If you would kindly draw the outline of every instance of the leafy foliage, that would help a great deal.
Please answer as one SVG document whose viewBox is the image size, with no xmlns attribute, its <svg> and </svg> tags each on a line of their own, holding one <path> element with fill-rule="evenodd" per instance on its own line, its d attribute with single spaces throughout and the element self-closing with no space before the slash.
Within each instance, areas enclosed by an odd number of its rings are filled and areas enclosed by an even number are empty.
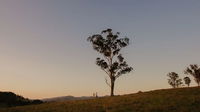
<svg viewBox="0 0 200 112">
<path fill-rule="evenodd" d="M 188 77 L 184 77 L 185 84 L 189 87 L 191 82 L 190 78 Z"/>
<path fill-rule="evenodd" d="M 168 82 L 173 88 L 176 88 L 180 86 L 181 84 L 182 86 L 182 79 L 179 79 L 179 77 L 177 73 L 173 72 L 169 73 L 166 75 L 169 77 Z"/>
<path fill-rule="evenodd" d="M 200 68 L 197 64 L 193 64 L 192 66 L 192 64 L 188 67 L 187 67 L 185 71 L 184 70 L 185 74 L 189 74 L 193 76 L 195 81 L 198 85 L 199 87 L 200 85 Z"/>
<path fill-rule="evenodd" d="M 128 66 L 127 62 L 124 59 L 124 58 L 120 52 L 122 48 L 127 47 L 125 46 L 129 45 L 129 38 L 125 37 L 126 38 L 119 38 L 120 33 L 118 31 L 115 35 L 112 31 L 112 29 L 106 29 L 101 32 L 101 34 L 96 34 L 89 37 L 88 38 L 87 40 L 92 43 L 93 49 L 103 55 L 104 59 L 100 58 L 101 57 L 96 58 L 96 64 L 103 70 L 104 70 L 111 80 L 110 84 L 108 84 L 111 88 L 111 96 L 113 95 L 112 93 L 112 89 L 114 89 L 114 83 L 117 78 L 124 74 L 131 72 L 133 69 L 132 67 Z"/>
</svg>

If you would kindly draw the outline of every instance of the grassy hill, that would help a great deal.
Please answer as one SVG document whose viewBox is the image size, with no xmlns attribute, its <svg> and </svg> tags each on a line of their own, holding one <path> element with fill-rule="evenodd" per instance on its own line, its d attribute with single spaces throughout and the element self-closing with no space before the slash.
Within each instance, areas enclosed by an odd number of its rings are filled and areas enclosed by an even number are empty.
<svg viewBox="0 0 200 112">
<path fill-rule="evenodd" d="M 87 100 L 70 101 L 58 102 L 46 103 L 38 105 L 35 105 L 14 107 L 6 109 L 1 109 L 0 112 L 200 112 L 200 88 L 196 87 L 191 88 L 167 89 L 144 92 L 139 93 L 120 96 L 99 98 Z"/>
<path fill-rule="evenodd" d="M 40 100 L 31 100 L 27 98 L 25 98 L 22 96 L 16 95 L 15 93 L 9 92 L 0 92 L 0 108 L 10 107 L 19 106 L 27 105 L 36 104 L 40 104 L 44 102 Z"/>
</svg>

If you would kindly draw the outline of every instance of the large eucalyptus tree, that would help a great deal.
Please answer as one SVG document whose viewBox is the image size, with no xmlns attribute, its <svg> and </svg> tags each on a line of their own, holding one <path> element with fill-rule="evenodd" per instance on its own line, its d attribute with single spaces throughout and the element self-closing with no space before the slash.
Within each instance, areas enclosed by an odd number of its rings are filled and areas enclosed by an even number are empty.
<svg viewBox="0 0 200 112">
<path fill-rule="evenodd" d="M 101 32 L 101 34 L 95 34 L 87 38 L 89 39 L 87 39 L 92 45 L 94 50 L 95 50 L 101 54 L 102 54 L 102 58 L 98 57 L 97 59 L 96 57 L 96 64 L 101 67 L 102 70 L 109 76 L 110 80 L 108 83 L 106 79 L 106 83 L 110 86 L 111 92 L 110 91 L 110 96 L 114 96 L 114 90 L 115 80 L 124 74 L 131 72 L 133 69 L 132 67 L 128 66 L 127 62 L 124 59 L 124 58 L 120 52 L 122 48 L 127 47 L 125 46 L 129 45 L 129 38 L 125 37 L 126 38 L 119 38 L 120 33 L 118 32 L 114 34 L 112 31 L 112 29 L 106 29 Z"/>
</svg>

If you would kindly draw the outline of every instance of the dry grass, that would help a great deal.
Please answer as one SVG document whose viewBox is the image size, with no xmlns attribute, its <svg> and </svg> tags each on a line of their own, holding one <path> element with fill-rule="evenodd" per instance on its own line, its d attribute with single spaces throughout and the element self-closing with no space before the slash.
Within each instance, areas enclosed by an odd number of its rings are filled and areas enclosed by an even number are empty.
<svg viewBox="0 0 200 112">
<path fill-rule="evenodd" d="M 191 88 L 169 89 L 151 91 L 149 92 L 140 93 L 127 95 L 111 97 L 100 98 L 88 100 L 70 101 L 61 102 L 47 103 L 42 104 L 38 105 L 35 105 L 16 107 L 4 109 L 1 109 L 0 112 L 200 112 L 200 88 L 196 87 Z"/>
</svg>

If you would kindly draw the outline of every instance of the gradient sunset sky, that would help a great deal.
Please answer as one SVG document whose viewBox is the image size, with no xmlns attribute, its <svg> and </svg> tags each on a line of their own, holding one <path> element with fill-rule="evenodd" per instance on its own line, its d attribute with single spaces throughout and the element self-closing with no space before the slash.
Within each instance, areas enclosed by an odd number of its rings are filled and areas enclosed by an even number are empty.
<svg viewBox="0 0 200 112">
<path fill-rule="evenodd" d="M 110 90 L 105 81 L 106 74 L 95 64 L 96 57 L 100 56 L 97 52 L 93 50 L 90 43 L 86 41 L 87 37 L 93 34 L 99 33 L 106 28 L 112 28 L 114 32 L 120 31 L 122 37 L 126 36 L 130 38 L 131 42 L 127 48 L 123 49 L 122 53 L 130 66 L 134 67 L 134 71 L 119 78 L 116 82 L 116 94 L 127 94 L 139 91 L 145 91 L 170 87 L 167 82 L 167 78 L 166 74 L 170 72 L 177 72 L 183 79 L 184 75 L 183 70 L 190 64 L 200 64 L 200 0 L 0 0 L 0 91 L 11 91 L 29 98 L 45 98 L 50 97 L 71 95 L 76 96 L 91 96 L 93 92 L 97 92 L 100 96 L 109 94 Z M 193 80 L 192 86 L 196 86 Z"/>
</svg>

